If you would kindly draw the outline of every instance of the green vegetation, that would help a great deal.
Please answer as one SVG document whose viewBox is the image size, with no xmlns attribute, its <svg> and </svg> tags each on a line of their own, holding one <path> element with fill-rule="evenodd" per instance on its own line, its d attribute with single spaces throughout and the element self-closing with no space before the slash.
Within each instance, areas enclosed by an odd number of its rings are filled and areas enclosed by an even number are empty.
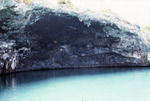
<svg viewBox="0 0 150 101">
<path fill-rule="evenodd" d="M 87 11 L 90 12 L 94 12 L 90 9 L 85 10 Z"/>
<path fill-rule="evenodd" d="M 141 31 L 147 38 L 147 39 L 150 43 L 150 26 L 147 26 L 143 28 L 142 27 Z"/>
<path fill-rule="evenodd" d="M 70 0 L 59 0 L 58 3 L 59 4 L 68 4 L 66 5 L 71 4 L 72 5 Z"/>
<path fill-rule="evenodd" d="M 71 2 L 70 0 L 58 0 L 58 2 L 57 3 L 61 5 L 63 5 L 68 8 L 73 10 L 77 10 L 77 11 L 79 10 L 75 7 L 74 6 Z"/>
</svg>

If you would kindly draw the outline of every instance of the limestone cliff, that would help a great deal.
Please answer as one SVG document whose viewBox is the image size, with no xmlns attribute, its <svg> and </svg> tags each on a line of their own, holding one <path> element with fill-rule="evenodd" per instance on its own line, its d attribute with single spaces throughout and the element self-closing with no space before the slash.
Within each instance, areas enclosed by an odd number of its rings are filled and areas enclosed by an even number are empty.
<svg viewBox="0 0 150 101">
<path fill-rule="evenodd" d="M 109 66 L 147 66 L 150 64 L 149 59 L 149 46 L 146 42 L 141 35 L 141 31 L 140 26 L 132 24 L 122 19 L 118 16 L 114 14 L 104 13 L 96 13 L 89 11 L 80 12 L 72 10 L 65 9 L 60 7 L 56 9 L 40 7 L 35 7 L 24 12 L 20 12 L 19 10 L 15 10 L 15 6 L 11 6 L 0 10 L 0 73 L 7 73 L 19 71 L 24 71 L 42 69 L 70 68 L 94 67 Z"/>
</svg>

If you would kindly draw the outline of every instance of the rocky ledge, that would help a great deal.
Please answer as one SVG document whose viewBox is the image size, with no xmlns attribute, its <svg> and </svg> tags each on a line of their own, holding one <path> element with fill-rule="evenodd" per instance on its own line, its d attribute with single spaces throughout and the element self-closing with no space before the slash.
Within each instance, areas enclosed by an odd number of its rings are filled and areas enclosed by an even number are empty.
<svg viewBox="0 0 150 101">
<path fill-rule="evenodd" d="M 116 15 L 110 14 L 100 13 L 96 13 L 89 11 L 82 12 L 78 12 L 71 10 L 66 10 L 62 8 L 57 9 L 53 9 L 40 7 L 34 8 L 23 13 L 18 11 L 14 10 L 15 7 L 9 7 L 4 9 L 0 10 L 0 74 L 4 73 L 8 73 L 20 71 L 24 71 L 42 69 L 74 68 L 90 67 L 113 66 L 147 66 L 150 64 L 149 59 L 149 48 L 146 42 L 141 36 L 141 31 L 139 25 L 134 25 L 122 19 Z"/>
</svg>

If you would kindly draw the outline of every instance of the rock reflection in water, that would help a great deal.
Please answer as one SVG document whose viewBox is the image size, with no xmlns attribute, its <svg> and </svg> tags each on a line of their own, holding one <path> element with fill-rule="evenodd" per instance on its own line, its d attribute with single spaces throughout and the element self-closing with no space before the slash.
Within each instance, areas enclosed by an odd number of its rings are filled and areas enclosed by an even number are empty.
<svg viewBox="0 0 150 101">
<path fill-rule="evenodd" d="M 79 69 L 64 69 L 56 70 L 52 70 L 44 71 L 46 70 L 41 71 L 37 71 L 25 72 L 14 74 L 16 73 L 9 75 L 4 75 L 0 76 L 0 90 L 1 88 L 0 92 L 1 91 L 5 89 L 10 87 L 13 88 L 14 88 L 19 85 L 22 84 L 37 82 L 37 81 L 49 79 L 54 78 L 64 77 L 71 76 L 88 75 L 94 75 L 99 74 L 97 75 L 103 74 L 107 74 L 114 73 L 134 71 L 143 70 L 148 69 L 149 71 L 149 68 L 122 68 L 124 67 L 120 68 L 108 68 L 104 67 L 106 68 L 89 68 L 85 69 L 87 68 Z M 143 76 L 142 78 L 140 74 L 139 76 L 137 72 L 136 78 L 139 79 L 139 78 L 143 79 Z M 149 74 L 146 76 L 150 78 L 150 71 Z"/>
</svg>

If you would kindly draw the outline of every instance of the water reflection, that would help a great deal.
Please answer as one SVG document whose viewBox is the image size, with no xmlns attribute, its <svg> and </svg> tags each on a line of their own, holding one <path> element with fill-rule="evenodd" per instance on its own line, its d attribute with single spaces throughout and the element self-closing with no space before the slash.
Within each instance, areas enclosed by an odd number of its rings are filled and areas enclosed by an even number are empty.
<svg viewBox="0 0 150 101">
<path fill-rule="evenodd" d="M 87 68 L 89 69 L 70 69 L 58 70 L 36 71 L 13 74 L 0 77 L 0 100 L 13 101 L 19 101 L 19 98 L 23 101 L 49 101 L 48 98 L 52 99 L 52 101 L 82 101 L 80 100 L 89 101 L 100 101 L 100 99 L 103 101 L 138 101 L 136 100 L 143 101 L 149 101 L 150 97 L 150 68 L 91 68 L 93 69 Z M 25 100 L 21 99 L 23 97 L 27 98 Z"/>
<path fill-rule="evenodd" d="M 89 75 L 104 74 L 113 73 L 128 72 L 130 71 L 131 72 L 143 70 L 150 70 L 150 68 L 91 68 L 85 69 L 86 68 L 82 69 L 69 69 L 53 70 L 37 71 L 25 72 L 14 74 L 8 75 L 4 75 L 0 77 L 0 87 L 1 91 L 6 88 L 9 87 L 15 88 L 17 85 L 21 84 L 30 83 L 42 80 L 46 80 L 46 79 L 62 77 L 67 76 L 84 75 Z M 143 77 L 139 77 L 142 75 L 138 75 L 138 72 L 136 75 L 136 78 L 142 78 L 143 80 Z M 150 77 L 150 71 L 147 76 L 148 77 Z"/>
</svg>

